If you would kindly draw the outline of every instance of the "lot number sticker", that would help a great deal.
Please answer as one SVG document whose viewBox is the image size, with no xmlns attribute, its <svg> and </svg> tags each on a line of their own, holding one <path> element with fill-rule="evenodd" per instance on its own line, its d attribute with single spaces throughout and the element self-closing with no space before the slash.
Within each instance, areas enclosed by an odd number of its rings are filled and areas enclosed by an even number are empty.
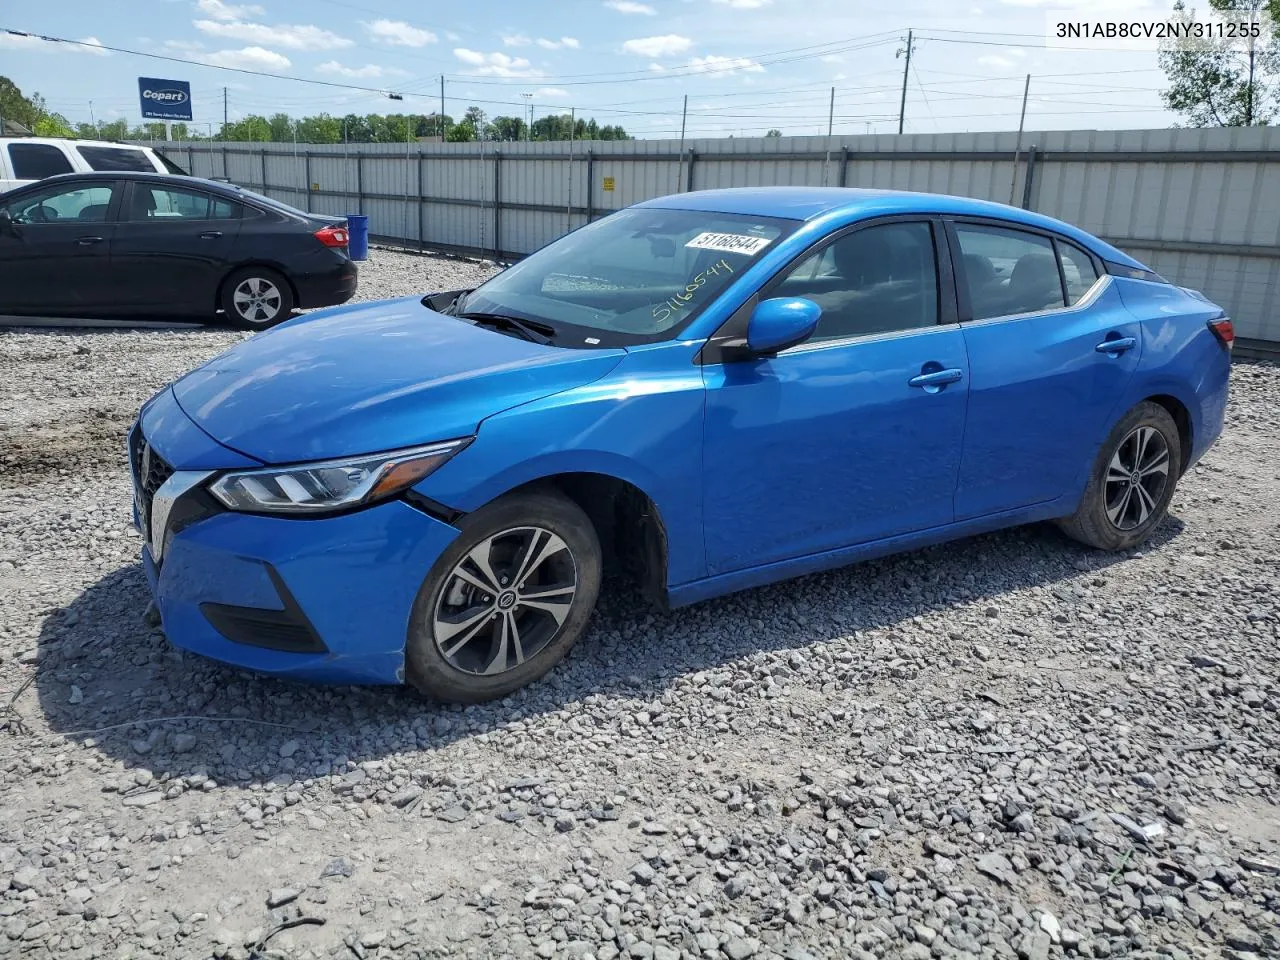
<svg viewBox="0 0 1280 960">
<path fill-rule="evenodd" d="M 769 244 L 770 240 L 764 237 L 708 232 L 703 232 L 686 243 L 686 248 L 699 248 L 753 255 Z"/>
</svg>

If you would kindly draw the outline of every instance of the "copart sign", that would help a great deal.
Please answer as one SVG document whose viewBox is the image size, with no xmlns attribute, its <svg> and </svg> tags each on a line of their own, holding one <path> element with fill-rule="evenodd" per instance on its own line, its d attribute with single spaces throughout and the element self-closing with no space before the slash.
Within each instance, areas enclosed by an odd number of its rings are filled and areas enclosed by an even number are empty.
<svg viewBox="0 0 1280 960">
<path fill-rule="evenodd" d="M 192 117 L 190 82 L 164 79 L 139 77 L 140 115 L 145 119 L 176 120 L 191 121 Z"/>
</svg>

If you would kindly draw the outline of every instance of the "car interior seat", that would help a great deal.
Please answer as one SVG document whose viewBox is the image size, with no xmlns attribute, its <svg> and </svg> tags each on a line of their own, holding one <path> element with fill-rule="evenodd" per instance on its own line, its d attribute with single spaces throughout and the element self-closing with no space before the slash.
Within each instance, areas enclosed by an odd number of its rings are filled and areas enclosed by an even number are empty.
<svg viewBox="0 0 1280 960">
<path fill-rule="evenodd" d="M 1051 253 L 1034 252 L 1024 255 L 1017 261 L 1011 275 L 1008 290 L 1008 301 L 1005 312 L 1009 314 L 1031 312 L 1057 307 L 1063 307 L 1065 303 L 1056 259 Z"/>
</svg>

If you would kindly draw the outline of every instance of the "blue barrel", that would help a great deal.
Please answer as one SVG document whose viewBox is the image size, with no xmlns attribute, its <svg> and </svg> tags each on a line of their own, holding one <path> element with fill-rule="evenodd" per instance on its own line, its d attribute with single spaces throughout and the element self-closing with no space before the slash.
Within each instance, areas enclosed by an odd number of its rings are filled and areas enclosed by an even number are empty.
<svg viewBox="0 0 1280 960">
<path fill-rule="evenodd" d="M 347 215 L 348 241 L 348 252 L 351 259 L 355 261 L 365 261 L 368 257 L 368 217 L 364 215 Z"/>
</svg>

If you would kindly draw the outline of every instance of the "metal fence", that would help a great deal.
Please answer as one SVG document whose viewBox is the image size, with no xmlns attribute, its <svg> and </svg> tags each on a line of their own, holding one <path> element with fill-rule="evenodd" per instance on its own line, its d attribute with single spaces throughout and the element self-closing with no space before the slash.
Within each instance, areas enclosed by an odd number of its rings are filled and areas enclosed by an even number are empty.
<svg viewBox="0 0 1280 960">
<path fill-rule="evenodd" d="M 948 193 L 1011 203 L 1064 219 L 1107 239 L 1182 285 L 1200 289 L 1231 312 L 1246 350 L 1280 351 L 1280 127 L 1199 130 L 1079 131 L 1023 134 L 1020 148 L 1014 133 L 689 140 L 682 151 L 674 141 L 310 145 L 281 143 L 176 143 L 156 144 L 198 176 L 223 177 L 307 210 L 338 215 L 365 213 L 374 239 L 422 249 L 437 249 L 507 260 L 526 254 L 578 226 L 643 199 L 686 190 L 734 186 L 791 184 L 872 187 Z"/>
</svg>

